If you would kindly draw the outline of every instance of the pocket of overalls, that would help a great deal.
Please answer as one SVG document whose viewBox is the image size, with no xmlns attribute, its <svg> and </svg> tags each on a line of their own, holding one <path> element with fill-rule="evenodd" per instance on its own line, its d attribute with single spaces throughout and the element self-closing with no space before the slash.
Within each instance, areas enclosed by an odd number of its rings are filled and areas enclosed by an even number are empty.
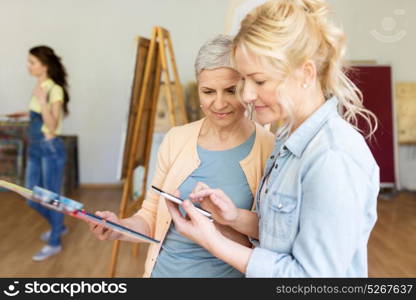
<svg viewBox="0 0 416 300">
<path fill-rule="evenodd" d="M 55 142 L 56 138 L 52 138 L 54 139 L 47 140 L 43 140 L 42 144 L 45 152 L 48 153 L 52 154 L 56 154 L 57 150 Z"/>
<path fill-rule="evenodd" d="M 295 224 L 298 224 L 295 221 L 297 209 L 297 198 L 274 192 L 270 197 L 269 203 L 268 203 L 266 227 L 267 233 L 272 236 L 279 239 L 287 239 L 295 229 Z"/>
</svg>

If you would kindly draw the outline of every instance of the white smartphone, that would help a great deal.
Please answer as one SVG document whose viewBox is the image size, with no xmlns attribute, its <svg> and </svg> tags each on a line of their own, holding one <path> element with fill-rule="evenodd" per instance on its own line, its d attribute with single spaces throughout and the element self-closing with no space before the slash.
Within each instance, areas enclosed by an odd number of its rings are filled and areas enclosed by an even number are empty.
<svg viewBox="0 0 416 300">
<path fill-rule="evenodd" d="M 182 204 L 182 203 L 184 200 L 173 195 L 165 192 L 158 188 L 152 185 L 151 187 L 157 192 L 163 196 L 167 199 L 178 204 Z M 201 208 L 196 207 L 197 210 L 212 220 L 212 214 L 207 211 Z"/>
</svg>

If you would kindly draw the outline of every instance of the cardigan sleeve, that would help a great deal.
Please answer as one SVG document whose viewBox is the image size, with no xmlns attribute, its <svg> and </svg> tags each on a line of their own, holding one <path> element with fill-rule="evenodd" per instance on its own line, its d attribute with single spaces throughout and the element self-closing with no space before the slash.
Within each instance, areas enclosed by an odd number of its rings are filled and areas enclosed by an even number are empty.
<svg viewBox="0 0 416 300">
<path fill-rule="evenodd" d="M 163 184 L 168 173 L 171 165 L 170 153 L 171 147 L 172 137 L 175 128 L 171 128 L 168 132 L 164 138 L 158 150 L 157 157 L 156 165 L 152 181 L 152 185 L 159 187 L 163 186 Z M 142 204 L 141 209 L 134 215 L 139 215 L 145 220 L 149 227 L 153 237 L 155 231 L 157 215 L 159 200 L 160 196 L 152 189 L 148 189 L 146 196 Z"/>
</svg>

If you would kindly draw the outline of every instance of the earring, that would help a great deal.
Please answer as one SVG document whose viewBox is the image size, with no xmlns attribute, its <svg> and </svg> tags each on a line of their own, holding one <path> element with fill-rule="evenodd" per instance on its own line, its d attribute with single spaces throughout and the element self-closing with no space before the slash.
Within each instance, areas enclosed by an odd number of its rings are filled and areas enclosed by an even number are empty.
<svg viewBox="0 0 416 300">
<path fill-rule="evenodd" d="M 305 83 L 303 83 L 302 86 L 304 89 L 308 88 L 308 85 Z"/>
<path fill-rule="evenodd" d="M 253 120 L 254 105 L 252 103 L 248 105 L 249 111 L 249 120 Z"/>
</svg>

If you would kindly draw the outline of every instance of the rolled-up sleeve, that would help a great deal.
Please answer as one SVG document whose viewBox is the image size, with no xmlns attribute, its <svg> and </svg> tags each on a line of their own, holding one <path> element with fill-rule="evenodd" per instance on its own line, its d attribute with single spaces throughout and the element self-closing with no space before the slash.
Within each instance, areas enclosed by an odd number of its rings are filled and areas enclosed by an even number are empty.
<svg viewBox="0 0 416 300">
<path fill-rule="evenodd" d="M 246 277 L 275 277 L 275 271 L 276 265 L 278 265 L 280 260 L 288 255 L 283 254 L 279 254 L 269 250 L 257 247 L 252 251 L 247 267 L 246 272 Z"/>
<path fill-rule="evenodd" d="M 370 178 L 358 164 L 347 154 L 340 150 L 328 149 L 317 157 L 313 161 L 302 176 L 301 181 L 302 194 L 299 203 L 300 207 L 298 229 L 291 252 L 283 254 L 261 248 L 254 249 L 248 263 L 246 277 L 342 277 L 346 275 L 357 249 L 361 246 L 366 246 L 367 240 L 363 240 L 365 209 L 370 182 Z"/>
</svg>

